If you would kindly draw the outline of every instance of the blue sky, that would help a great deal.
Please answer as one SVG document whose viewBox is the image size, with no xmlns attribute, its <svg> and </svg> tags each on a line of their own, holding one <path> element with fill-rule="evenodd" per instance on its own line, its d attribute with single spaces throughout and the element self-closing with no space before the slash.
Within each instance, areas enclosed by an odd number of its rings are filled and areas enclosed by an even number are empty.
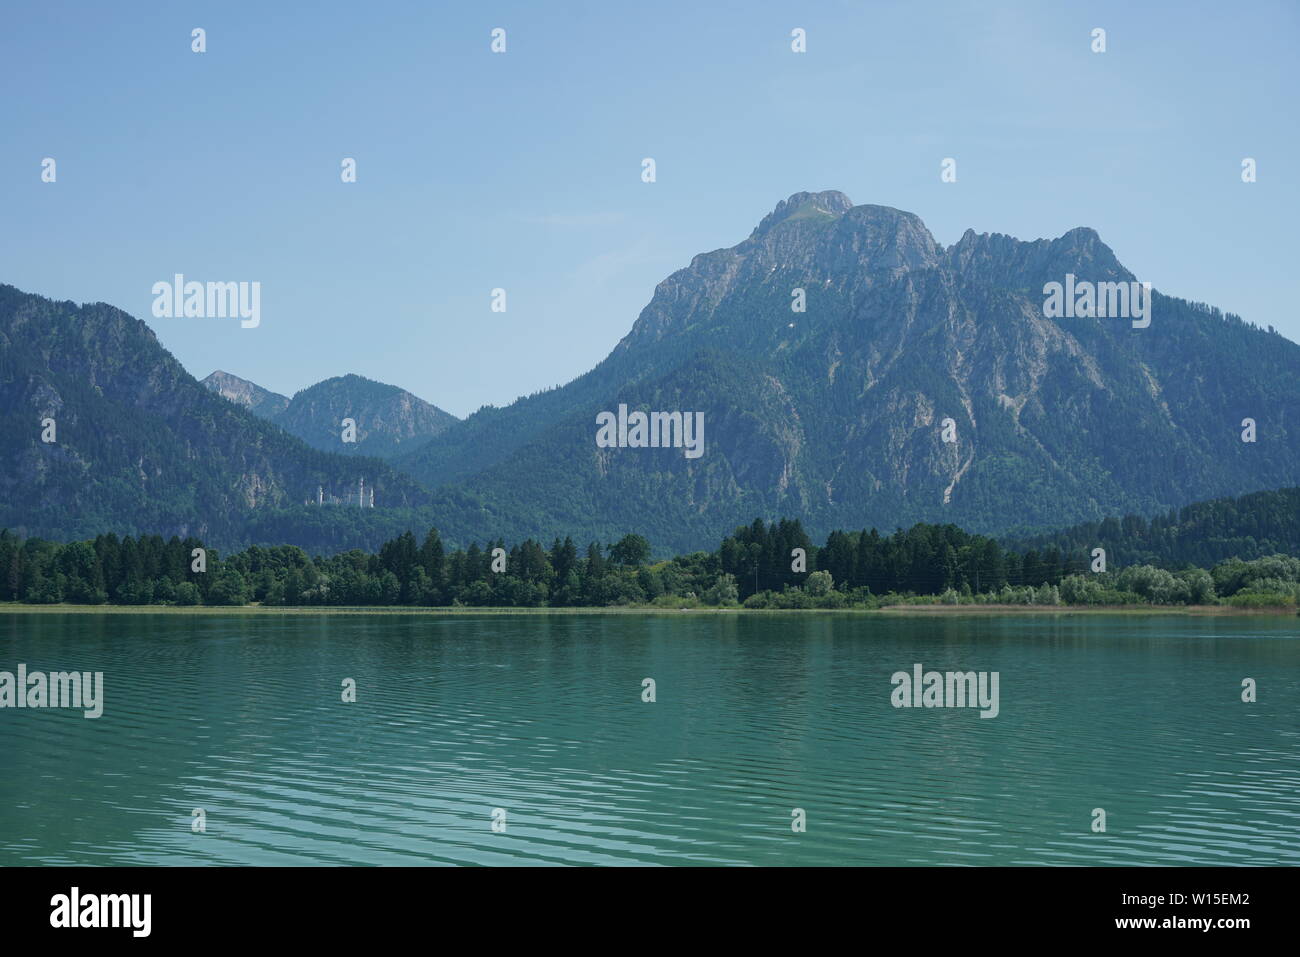
<svg viewBox="0 0 1300 957">
<path fill-rule="evenodd" d="M 1300 341 L 1296 247 L 1300 5 L 1293 3 L 757 3 L 324 3 L 10 3 L 0 19 L 0 281 L 59 299 L 110 302 L 149 322 L 164 345 L 198 378 L 219 367 L 285 394 L 347 371 L 399 385 L 458 415 L 570 380 L 596 364 L 627 331 L 659 281 L 698 253 L 740 242 L 778 201 L 799 190 L 841 189 L 854 200 L 915 211 L 945 245 L 969 228 L 1033 239 L 1091 225 L 1133 272 L 1166 293 L 1211 303 Z M 178 272 L 196 279 L 262 283 L 262 324 L 151 317 L 151 285 Z M 1258 160 L 1258 183 L 1241 183 L 1241 158 Z M 340 182 L 342 157 L 356 157 L 358 182 Z M 489 52 L 492 28 L 507 30 L 507 53 Z M 957 183 L 939 181 L 942 158 L 957 159 Z M 207 53 L 191 53 L 191 28 L 207 30 Z M 42 158 L 56 158 L 58 182 L 41 183 Z M 641 182 L 641 158 L 657 160 L 657 183 Z M 807 53 L 790 52 L 790 31 L 807 30 Z M 1090 51 L 1092 28 L 1107 30 L 1107 52 Z M 494 287 L 507 289 L 507 312 L 489 310 Z"/>
</svg>

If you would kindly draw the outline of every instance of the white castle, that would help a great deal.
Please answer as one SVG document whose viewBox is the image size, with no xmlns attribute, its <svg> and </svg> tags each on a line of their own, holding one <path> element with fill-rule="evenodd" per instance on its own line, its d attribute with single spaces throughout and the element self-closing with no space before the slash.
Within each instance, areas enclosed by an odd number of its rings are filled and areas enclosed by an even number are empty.
<svg viewBox="0 0 1300 957">
<path fill-rule="evenodd" d="M 367 491 L 363 476 L 358 483 L 357 503 L 359 507 L 375 508 L 375 492 L 373 486 Z M 332 495 L 326 496 L 322 485 L 318 485 L 316 504 L 320 506 L 341 504 L 345 504 L 343 500 Z M 308 505 L 312 503 L 308 500 L 303 503 Z"/>
</svg>

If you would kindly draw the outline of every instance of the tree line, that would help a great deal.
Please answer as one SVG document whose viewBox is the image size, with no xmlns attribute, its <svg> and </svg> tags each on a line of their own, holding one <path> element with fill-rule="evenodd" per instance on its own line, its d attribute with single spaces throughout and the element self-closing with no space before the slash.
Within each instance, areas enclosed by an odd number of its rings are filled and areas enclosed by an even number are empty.
<svg viewBox="0 0 1300 957">
<path fill-rule="evenodd" d="M 756 521 L 724 537 L 718 548 L 652 562 L 650 542 L 637 533 L 610 544 L 592 542 L 580 549 L 571 538 L 555 539 L 549 547 L 532 539 L 507 547 L 503 540 L 448 549 L 435 528 L 419 539 L 409 530 L 384 543 L 375 553 L 356 549 L 314 558 L 296 546 L 253 546 L 224 557 L 195 538 L 101 535 L 92 540 L 62 544 L 0 530 L 0 601 L 40 604 L 346 606 L 603 607 L 612 606 L 806 608 L 872 607 L 901 602 L 1048 604 L 1295 604 L 1300 595 L 1300 559 L 1283 555 L 1221 561 L 1209 569 L 1130 565 L 1099 573 L 1092 571 L 1087 551 L 1050 546 L 1019 551 L 952 525 L 918 524 L 885 536 L 875 529 L 831 532 L 822 546 L 814 545 L 798 520 Z"/>
<path fill-rule="evenodd" d="M 1035 536 L 1008 539 L 1006 543 L 1014 550 L 1056 548 L 1068 552 L 1084 552 L 1098 546 L 1106 549 L 1109 558 L 1119 565 L 1150 564 L 1170 568 L 1197 566 L 1206 568 L 1231 558 L 1249 560 L 1277 554 L 1300 554 L 1300 486 L 1198 502 L 1148 518 L 1140 515 L 1110 517 Z"/>
</svg>

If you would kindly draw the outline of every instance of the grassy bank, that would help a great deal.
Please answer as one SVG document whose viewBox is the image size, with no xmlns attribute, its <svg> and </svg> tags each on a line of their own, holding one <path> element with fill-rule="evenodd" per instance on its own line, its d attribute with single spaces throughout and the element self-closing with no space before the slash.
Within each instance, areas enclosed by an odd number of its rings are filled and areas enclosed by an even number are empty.
<svg viewBox="0 0 1300 957">
<path fill-rule="evenodd" d="M 807 614 L 915 616 L 940 617 L 1006 615 L 1070 616 L 1077 615 L 1136 615 L 1235 616 L 1250 615 L 1295 616 L 1295 610 L 1287 606 L 1245 608 L 1219 605 L 1150 605 L 1142 604 L 1107 606 L 946 605 L 901 604 L 870 608 L 824 609 L 748 609 L 741 607 L 701 607 L 676 609 L 649 606 L 583 607 L 465 607 L 355 606 L 205 606 L 30 604 L 9 602 L 0 604 L 0 614 L 162 615 L 167 616 L 334 616 L 341 615 L 438 617 L 464 615 L 630 615 L 733 614 L 758 615 Z"/>
</svg>

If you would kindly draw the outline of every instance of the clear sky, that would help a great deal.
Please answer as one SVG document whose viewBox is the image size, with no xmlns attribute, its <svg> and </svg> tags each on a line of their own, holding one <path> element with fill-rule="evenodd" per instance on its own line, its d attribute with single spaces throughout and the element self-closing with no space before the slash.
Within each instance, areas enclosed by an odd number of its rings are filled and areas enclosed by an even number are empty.
<svg viewBox="0 0 1300 957">
<path fill-rule="evenodd" d="M 198 378 L 220 368 L 285 394 L 348 371 L 401 386 L 457 415 L 567 381 L 596 364 L 627 331 L 659 281 L 701 252 L 738 243 L 778 201 L 799 190 L 841 189 L 853 200 L 915 211 L 946 246 L 969 228 L 1033 239 L 1091 225 L 1128 268 L 1163 292 L 1216 305 L 1300 341 L 1296 255 L 1300 4 L 976 2 L 335 3 L 222 2 L 6 3 L 0 16 L 0 282 L 59 299 L 110 302 L 149 322 L 165 346 Z M 179 272 L 189 279 L 262 283 L 262 324 L 152 317 L 152 285 Z M 357 159 L 357 183 L 340 182 L 342 158 Z M 1258 182 L 1241 182 L 1242 158 L 1258 160 Z M 939 181 L 943 158 L 957 159 L 957 183 Z M 207 53 L 191 52 L 192 28 L 206 29 Z M 507 289 L 507 312 L 490 311 L 493 288 Z M 807 53 L 791 52 L 792 29 L 807 30 Z M 57 182 L 41 182 L 42 158 L 57 160 Z M 656 159 L 657 182 L 641 182 L 642 158 Z M 506 29 L 506 53 L 489 50 L 494 27 Z M 1106 29 L 1106 53 L 1091 52 L 1093 28 Z"/>
</svg>

